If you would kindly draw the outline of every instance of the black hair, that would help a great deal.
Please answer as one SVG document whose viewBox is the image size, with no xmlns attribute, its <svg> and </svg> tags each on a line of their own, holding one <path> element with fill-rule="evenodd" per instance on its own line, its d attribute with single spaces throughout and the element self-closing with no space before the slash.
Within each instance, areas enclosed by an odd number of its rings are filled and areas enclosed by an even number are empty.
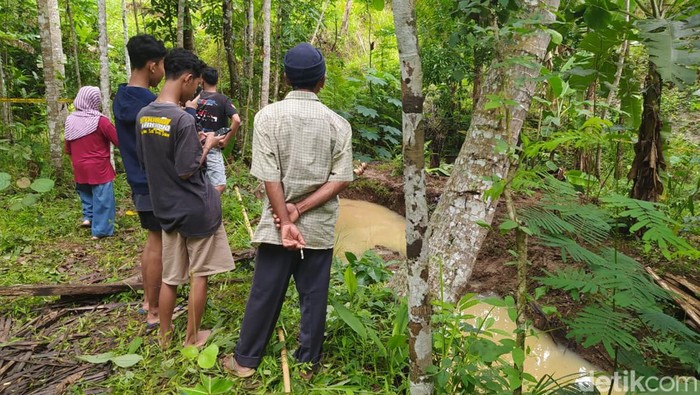
<svg viewBox="0 0 700 395">
<path fill-rule="evenodd" d="M 131 37 L 127 44 L 127 48 L 132 69 L 140 69 L 147 65 L 147 61 L 159 61 L 165 57 L 167 53 L 167 51 L 162 41 L 156 39 L 152 36 L 147 34 L 140 34 Z"/>
<path fill-rule="evenodd" d="M 183 48 L 175 48 L 168 53 L 165 57 L 164 64 L 166 79 L 176 79 L 186 72 L 191 74 L 195 77 L 200 77 L 204 68 L 207 66 L 192 52 Z"/>
<path fill-rule="evenodd" d="M 312 83 L 298 84 L 291 84 L 293 90 L 297 90 L 301 89 L 308 90 L 313 90 L 321 79 L 322 77 Z"/>
<path fill-rule="evenodd" d="M 213 86 L 218 84 L 218 70 L 212 67 L 208 67 L 203 70 L 202 75 L 203 80 L 209 85 Z"/>
</svg>

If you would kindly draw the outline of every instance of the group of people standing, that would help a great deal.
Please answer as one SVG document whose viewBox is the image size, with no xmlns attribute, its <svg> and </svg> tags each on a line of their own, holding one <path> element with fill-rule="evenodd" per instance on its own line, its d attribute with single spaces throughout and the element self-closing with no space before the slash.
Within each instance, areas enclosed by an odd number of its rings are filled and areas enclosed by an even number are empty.
<svg viewBox="0 0 700 395">
<path fill-rule="evenodd" d="M 72 156 L 77 190 L 83 203 L 83 224 L 92 228 L 93 239 L 113 234 L 115 204 L 112 184 L 115 174 L 109 160 L 109 143 L 119 146 L 133 200 L 141 225 L 148 233 L 141 260 L 144 287 L 146 326 L 159 327 L 162 346 L 170 344 L 177 286 L 190 283 L 187 328 L 183 345 L 204 346 L 211 332 L 199 328 L 206 304 L 208 276 L 235 269 L 222 219 L 221 196 L 226 184 L 221 151 L 241 123 L 231 100 L 215 91 L 219 76 L 193 53 L 180 47 L 167 51 L 162 42 L 149 35 L 136 35 L 126 45 L 133 69 L 128 83 L 120 85 L 112 106 L 116 127 L 99 112 L 100 94 L 96 87 L 82 87 L 75 100 L 76 111 L 66 121 L 66 150 Z M 307 379 L 320 366 L 339 194 L 353 179 L 350 123 L 321 103 L 316 95 L 325 84 L 325 59 L 318 49 L 304 42 L 289 50 L 284 57 L 285 77 L 292 90 L 285 99 L 262 108 L 255 116 L 252 151 L 251 174 L 265 183 L 266 205 L 252 241 L 257 248 L 254 275 L 235 352 L 221 361 L 223 368 L 242 378 L 254 375 L 277 321 L 292 275 L 299 295 L 301 318 L 298 348 L 294 354 L 298 361 L 311 363 L 302 374 Z M 166 78 L 158 96 L 149 91 Z"/>
</svg>

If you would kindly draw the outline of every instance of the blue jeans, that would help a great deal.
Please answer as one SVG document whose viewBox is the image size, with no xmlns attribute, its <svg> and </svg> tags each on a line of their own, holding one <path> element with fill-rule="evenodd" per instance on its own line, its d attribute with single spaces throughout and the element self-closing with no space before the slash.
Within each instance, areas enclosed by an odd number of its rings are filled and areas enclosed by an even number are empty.
<svg viewBox="0 0 700 395">
<path fill-rule="evenodd" d="M 76 190 L 80 197 L 82 205 L 83 220 L 87 220 L 91 221 L 91 226 L 92 236 L 101 237 L 109 236 L 113 235 L 116 205 L 113 188 L 113 181 L 102 184 L 94 185 L 76 183 Z"/>
</svg>

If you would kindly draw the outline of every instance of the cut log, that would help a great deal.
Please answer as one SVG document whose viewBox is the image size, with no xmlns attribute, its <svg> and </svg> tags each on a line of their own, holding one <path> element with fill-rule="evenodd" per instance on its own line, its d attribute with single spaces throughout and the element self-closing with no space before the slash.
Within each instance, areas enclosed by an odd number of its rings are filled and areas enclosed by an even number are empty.
<svg viewBox="0 0 700 395">
<path fill-rule="evenodd" d="M 672 297 L 676 302 L 685 312 L 692 321 L 698 326 L 700 326 L 700 309 L 697 309 L 694 305 L 697 301 L 678 288 L 670 284 L 664 280 L 649 267 L 644 268 L 660 286 L 671 293 Z"/>
<path fill-rule="evenodd" d="M 694 284 L 684 277 L 679 276 L 675 275 L 669 273 L 664 276 L 673 280 L 678 283 L 681 287 L 685 287 L 689 291 L 693 293 L 695 298 L 700 298 L 700 286 Z"/>
<path fill-rule="evenodd" d="M 143 289 L 143 283 L 140 275 L 135 275 L 126 279 L 116 282 L 108 283 L 86 284 L 45 284 L 23 285 L 4 286 L 0 287 L 0 296 L 73 296 L 96 295 L 106 295 Z M 255 256 L 255 249 L 246 249 L 232 252 L 235 261 L 250 260 Z M 235 279 L 227 279 L 226 281 L 233 282 L 240 281 Z"/>
</svg>

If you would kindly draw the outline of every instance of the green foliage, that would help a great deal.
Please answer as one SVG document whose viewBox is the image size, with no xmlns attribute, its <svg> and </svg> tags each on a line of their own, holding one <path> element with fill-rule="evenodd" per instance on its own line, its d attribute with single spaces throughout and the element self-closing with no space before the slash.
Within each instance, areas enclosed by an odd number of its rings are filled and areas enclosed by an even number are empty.
<svg viewBox="0 0 700 395">
<path fill-rule="evenodd" d="M 77 356 L 77 358 L 93 364 L 101 364 L 110 361 L 115 365 L 122 368 L 127 368 L 132 366 L 143 360 L 143 356 L 136 354 L 127 354 L 116 356 L 111 352 L 104 353 L 95 355 L 87 355 Z"/>
<path fill-rule="evenodd" d="M 673 231 L 680 225 L 660 210 L 662 204 L 637 200 L 615 195 L 602 198 L 601 200 L 610 210 L 617 211 L 619 217 L 634 221 L 629 227 L 629 232 L 643 232 L 642 239 L 645 251 L 649 252 L 654 245 L 658 246 L 665 257 L 670 260 L 674 254 L 671 249 L 675 251 L 675 255 L 684 255 L 697 256 L 699 252 Z"/>
<path fill-rule="evenodd" d="M 687 21 L 677 21 L 666 19 L 652 19 L 640 20 L 636 24 L 642 38 L 646 44 L 651 58 L 663 80 L 668 81 L 683 87 L 693 83 L 697 77 L 697 72 L 692 68 L 700 62 L 700 53 L 695 49 L 700 43 L 698 39 L 700 35 L 700 19 L 697 15 Z"/>
</svg>

